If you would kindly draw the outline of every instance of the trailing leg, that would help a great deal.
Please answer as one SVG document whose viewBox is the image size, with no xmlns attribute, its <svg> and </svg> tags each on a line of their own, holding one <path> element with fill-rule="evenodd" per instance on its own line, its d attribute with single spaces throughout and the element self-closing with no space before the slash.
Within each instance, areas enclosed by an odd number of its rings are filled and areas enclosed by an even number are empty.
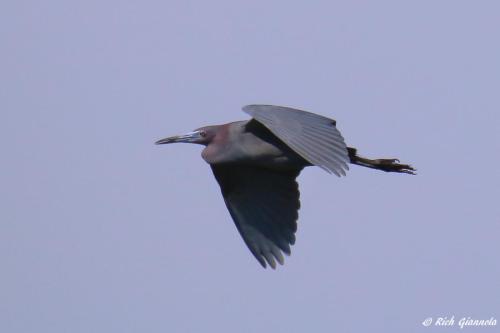
<svg viewBox="0 0 500 333">
<path fill-rule="evenodd" d="M 416 170 L 412 166 L 404 164 L 399 164 L 399 159 L 370 159 L 359 156 L 355 148 L 347 147 L 350 159 L 350 163 L 370 168 L 381 170 L 387 172 L 394 172 L 412 174 L 414 175 Z"/>
</svg>

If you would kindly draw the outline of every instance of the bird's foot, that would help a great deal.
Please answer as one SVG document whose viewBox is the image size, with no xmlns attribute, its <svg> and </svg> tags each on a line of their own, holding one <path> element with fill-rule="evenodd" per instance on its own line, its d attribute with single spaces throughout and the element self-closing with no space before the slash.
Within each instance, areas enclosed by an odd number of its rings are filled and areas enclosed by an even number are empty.
<svg viewBox="0 0 500 333">
<path fill-rule="evenodd" d="M 404 164 L 400 164 L 398 159 L 374 159 L 376 160 L 372 160 L 375 168 L 388 172 L 392 172 L 405 173 L 415 175 L 416 173 L 415 174 L 416 169 L 415 169 L 410 165 Z"/>
</svg>

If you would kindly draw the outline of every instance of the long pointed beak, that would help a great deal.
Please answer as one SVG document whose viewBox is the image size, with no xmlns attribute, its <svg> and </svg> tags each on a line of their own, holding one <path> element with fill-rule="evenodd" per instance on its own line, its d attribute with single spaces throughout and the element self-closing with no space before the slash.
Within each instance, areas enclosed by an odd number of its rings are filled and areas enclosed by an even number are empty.
<svg viewBox="0 0 500 333">
<path fill-rule="evenodd" d="M 166 138 L 156 141 L 155 144 L 160 145 L 160 144 L 179 143 L 195 143 L 202 138 L 199 132 L 200 131 L 195 131 L 183 135 L 179 135 Z"/>
</svg>

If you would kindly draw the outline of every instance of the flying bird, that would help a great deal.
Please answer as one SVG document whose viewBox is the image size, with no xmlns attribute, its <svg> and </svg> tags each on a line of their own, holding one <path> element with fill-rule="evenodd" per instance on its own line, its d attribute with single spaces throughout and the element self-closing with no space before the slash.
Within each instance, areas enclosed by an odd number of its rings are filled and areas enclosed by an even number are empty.
<svg viewBox="0 0 500 333">
<path fill-rule="evenodd" d="M 268 264 L 274 269 L 277 263 L 284 264 L 283 254 L 290 255 L 291 251 L 290 246 L 294 244 L 300 205 L 298 184 L 296 178 L 304 167 L 317 166 L 338 176 L 345 176 L 349 163 L 388 172 L 414 174 L 415 169 L 411 165 L 400 164 L 398 159 L 369 159 L 358 155 L 355 148 L 347 147 L 341 134 L 337 128 L 335 120 L 308 112 L 283 106 L 263 105 L 247 105 L 242 110 L 251 116 L 250 120 L 232 122 L 227 124 L 201 127 L 189 133 L 159 140 L 155 144 L 164 144 L 184 142 L 205 145 L 201 156 L 210 166 L 219 185 L 227 208 L 239 232 L 250 251 L 264 268 Z"/>
</svg>

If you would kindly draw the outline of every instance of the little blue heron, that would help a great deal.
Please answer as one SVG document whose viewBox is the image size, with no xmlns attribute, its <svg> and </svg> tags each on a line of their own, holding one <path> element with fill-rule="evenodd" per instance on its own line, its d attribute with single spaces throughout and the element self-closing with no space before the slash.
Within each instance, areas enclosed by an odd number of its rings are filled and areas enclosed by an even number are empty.
<svg viewBox="0 0 500 333">
<path fill-rule="evenodd" d="M 159 140 L 155 144 L 164 144 L 181 142 L 205 145 L 201 156 L 210 166 L 220 187 L 227 208 L 238 230 L 249 249 L 261 265 L 265 268 L 267 263 L 274 269 L 277 262 L 284 264 L 283 253 L 290 255 L 290 245 L 294 244 L 297 227 L 298 211 L 300 207 L 298 184 L 296 178 L 304 167 L 315 165 L 338 176 L 345 175 L 349 163 L 389 172 L 414 174 L 415 169 L 408 165 L 399 163 L 398 159 L 369 159 L 359 156 L 355 148 L 347 147 L 342 136 L 336 126 L 336 121 L 325 117 L 304 111 L 287 107 L 267 105 L 248 105 L 242 109 L 253 119 L 220 125 L 201 127 L 189 133 Z"/>
</svg>

